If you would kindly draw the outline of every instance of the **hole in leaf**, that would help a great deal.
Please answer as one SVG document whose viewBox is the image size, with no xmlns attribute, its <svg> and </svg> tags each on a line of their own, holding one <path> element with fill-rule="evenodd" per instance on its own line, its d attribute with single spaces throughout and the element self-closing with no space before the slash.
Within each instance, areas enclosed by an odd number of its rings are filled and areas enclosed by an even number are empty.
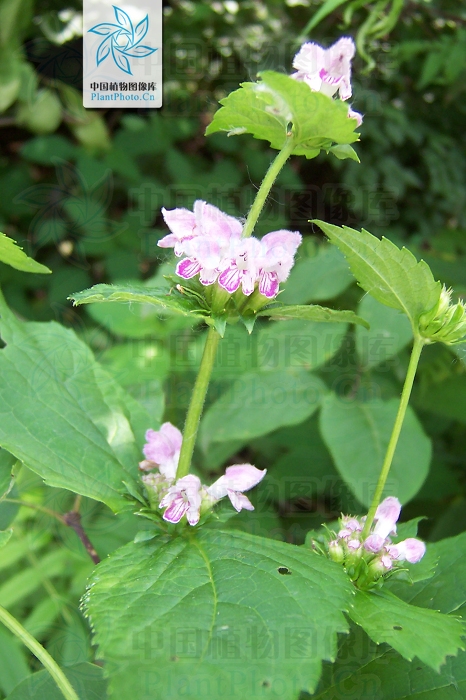
<svg viewBox="0 0 466 700">
<path fill-rule="evenodd" d="M 402 626 L 398 625 L 394 625 L 393 628 L 393 629 L 397 631 L 401 631 L 403 629 Z"/>
<path fill-rule="evenodd" d="M 284 575 L 291 575 L 292 572 L 288 568 L 284 566 L 280 566 L 277 570 L 279 574 Z"/>
</svg>

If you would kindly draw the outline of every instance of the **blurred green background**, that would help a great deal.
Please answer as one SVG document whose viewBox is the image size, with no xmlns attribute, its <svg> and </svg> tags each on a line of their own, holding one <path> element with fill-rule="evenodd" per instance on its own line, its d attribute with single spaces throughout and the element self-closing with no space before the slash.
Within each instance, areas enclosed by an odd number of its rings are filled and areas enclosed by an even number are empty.
<svg viewBox="0 0 466 700">
<path fill-rule="evenodd" d="M 364 114 L 360 143 L 355 145 L 362 164 L 322 156 L 310 161 L 293 157 L 280 174 L 258 227 L 259 234 L 285 227 L 301 231 L 306 238 L 282 299 L 288 303 L 320 303 L 337 308 L 357 308 L 371 323 L 371 332 L 303 323 L 277 335 L 303 340 L 308 332 L 317 344 L 295 348 L 291 370 L 313 370 L 328 389 L 358 408 L 377 398 L 389 403 L 399 395 L 408 360 L 410 332 L 402 318 L 361 294 L 338 251 L 329 246 L 307 220 L 316 218 L 360 228 L 409 246 L 458 297 L 466 293 L 466 8 L 455 0 L 310 1 L 220 2 L 180 0 L 164 4 L 164 107 L 160 110 L 129 109 L 85 110 L 81 105 L 81 2 L 1 0 L 0 11 L 0 228 L 54 272 L 48 276 L 21 273 L 0 263 L 0 283 L 9 304 L 24 320 L 57 321 L 73 328 L 93 349 L 96 356 L 127 390 L 150 409 L 155 421 L 170 420 L 181 427 L 205 332 L 173 317 L 161 319 L 152 306 L 94 305 L 74 311 L 66 296 L 93 284 L 137 279 L 160 284 L 171 270 L 172 258 L 156 244 L 166 231 L 159 208 L 192 207 L 194 199 L 204 199 L 235 216 L 244 216 L 274 154 L 266 144 L 246 136 L 202 135 L 221 98 L 263 69 L 290 72 L 293 57 L 304 39 L 329 45 L 341 35 L 354 36 L 359 50 L 353 64 L 353 108 Z M 247 461 L 269 469 L 269 480 L 254 494 L 255 515 L 231 520 L 232 526 L 301 544 L 308 530 L 337 518 L 340 512 L 364 512 L 363 498 L 338 443 L 338 427 L 329 439 L 325 425 L 337 426 L 340 407 L 326 403 L 320 417 L 285 416 L 279 408 L 275 419 L 251 434 L 234 423 L 243 407 L 229 417 L 230 439 L 225 440 L 222 395 L 255 368 L 291 372 L 275 345 L 273 325 L 262 322 L 255 342 L 236 327 L 229 329 L 217 364 L 196 459 L 196 469 L 211 477 L 230 461 Z M 73 533 L 38 511 L 4 503 L 0 507 L 1 528 L 14 521 L 18 541 L 2 550 L 0 596 L 63 664 L 77 663 L 92 658 L 88 633 L 75 608 L 91 566 Z M 412 402 L 419 421 L 411 436 L 412 453 L 403 456 L 401 471 L 425 449 L 425 432 L 432 442 L 432 459 L 424 455 L 426 479 L 403 512 L 405 518 L 426 515 L 420 533 L 433 541 L 466 530 L 466 352 L 438 345 L 425 349 Z M 83 522 L 101 556 L 132 537 L 142 525 L 83 499 Z M 39 479 L 24 468 L 16 486 L 22 499 L 64 511 L 72 506 L 71 494 L 43 487 Z M 25 674 L 24 659 L 18 650 L 13 675 L 0 683 L 4 697 Z M 1 630 L 0 649 L 12 640 Z M 354 414 L 355 430 L 364 429 Z"/>
</svg>

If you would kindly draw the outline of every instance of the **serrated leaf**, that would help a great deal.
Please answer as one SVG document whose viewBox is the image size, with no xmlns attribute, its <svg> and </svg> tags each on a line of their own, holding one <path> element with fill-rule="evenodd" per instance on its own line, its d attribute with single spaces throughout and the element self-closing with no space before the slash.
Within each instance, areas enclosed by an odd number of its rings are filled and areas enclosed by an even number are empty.
<svg viewBox="0 0 466 700">
<path fill-rule="evenodd" d="M 77 693 L 80 700 L 105 700 L 107 696 L 106 691 L 107 682 L 104 678 L 102 668 L 94 664 L 88 663 L 81 663 L 63 668 L 64 673 Z M 48 671 L 42 670 L 31 675 L 20 683 L 8 696 L 7 700 L 59 700 L 63 700 L 63 695 Z"/>
<path fill-rule="evenodd" d="M 399 400 L 363 402 L 341 398 L 331 393 L 324 400 L 320 417 L 320 429 L 325 442 L 343 479 L 362 504 L 370 506 L 377 479 L 380 472 L 398 409 Z M 398 497 L 403 504 L 414 497 L 421 487 L 427 475 L 430 463 L 432 449 L 430 439 L 426 436 L 413 410 L 408 407 L 405 419 L 384 494 Z"/>
<path fill-rule="evenodd" d="M 166 289 L 148 288 L 142 285 L 131 284 L 129 285 L 115 285 L 99 284 L 88 289 L 74 294 L 69 297 L 73 302 L 75 306 L 91 303 L 118 302 L 139 302 L 151 304 L 156 306 L 163 310 L 169 311 L 186 316 L 204 319 L 204 315 L 200 311 L 189 299 L 185 298 L 178 294 L 170 294 Z"/>
<path fill-rule="evenodd" d="M 297 81 L 286 75 L 272 71 L 265 71 L 260 74 L 260 81 L 256 83 L 243 83 L 239 89 L 231 93 L 221 101 L 222 106 L 214 116 L 213 120 L 206 130 L 206 135 L 224 130 L 230 134 L 251 133 L 255 138 L 268 140 L 272 148 L 279 149 L 283 148 L 292 126 L 294 145 L 292 154 L 313 158 L 318 155 L 321 149 L 329 151 L 333 144 L 348 144 L 358 140 L 358 134 L 354 132 L 356 121 L 348 118 L 348 107 L 342 102 L 313 91 L 303 82 Z"/>
<path fill-rule="evenodd" d="M 201 424 L 201 442 L 205 450 L 209 443 L 235 440 L 248 440 L 268 433 L 282 426 L 300 423 L 317 409 L 326 393 L 326 387 L 319 378 L 303 370 L 289 368 L 288 370 L 246 373 L 232 383 L 226 392 L 207 409 Z"/>
<path fill-rule="evenodd" d="M 418 582 L 409 587 L 395 582 L 391 584 L 392 590 L 406 601 L 421 607 L 432 607 L 444 613 L 454 612 L 466 604 L 466 532 L 454 537 L 450 538 L 428 545 L 427 552 L 424 558 L 433 566 L 434 562 L 436 566 L 433 576 L 428 580 Z"/>
<path fill-rule="evenodd" d="M 398 653 L 383 646 L 374 654 L 375 658 L 370 658 L 366 652 L 361 660 L 356 651 L 360 649 L 366 650 L 370 642 L 362 629 L 356 627 L 349 640 L 347 649 L 342 649 L 342 653 L 348 652 L 347 658 L 336 664 L 333 669 L 329 669 L 328 679 L 321 691 L 311 697 L 315 700 L 332 700 L 348 697 L 348 688 L 356 694 L 349 696 L 355 700 L 415 700 L 464 700 L 466 696 L 466 652 L 460 652 L 456 658 L 448 657 L 439 673 L 419 661 L 409 662 L 401 657 Z"/>
<path fill-rule="evenodd" d="M 378 644 L 387 643 L 406 659 L 411 662 L 416 657 L 437 672 L 448 656 L 455 656 L 459 649 L 464 649 L 462 638 L 466 631 L 463 621 L 432 610 L 408 604 L 386 591 L 368 593 L 357 591 L 349 613 L 353 621 L 364 629 L 369 636 Z"/>
<path fill-rule="evenodd" d="M 0 296 L 1 331 L 6 347 L 0 351 L 0 444 L 50 485 L 71 490 L 104 502 L 116 511 L 128 505 L 122 494 L 123 480 L 134 481 L 137 477 L 137 468 L 145 429 L 151 426 L 151 419 L 147 412 L 110 377 L 97 363 L 88 347 L 71 331 L 54 322 L 46 323 L 22 323 L 14 316 Z"/>
<path fill-rule="evenodd" d="M 336 663 L 330 669 L 319 693 L 315 696 L 315 700 L 332 700 L 343 695 L 350 688 L 356 688 L 358 700 L 415 700 L 463 700 L 466 696 L 466 652 L 460 652 L 456 658 L 448 657 L 439 674 L 421 662 L 410 663 L 391 650 L 385 651 L 385 646 L 377 647 L 371 654 L 367 653 L 369 641 L 361 628 L 355 626 L 344 641 Z M 464 555 L 466 544 L 466 532 L 458 536 L 427 545 L 427 552 L 424 558 L 438 564 L 433 578 L 411 585 L 391 581 L 388 586 L 402 599 L 415 605 L 438 610 L 446 614 L 457 611 L 464 616 L 466 597 L 466 559 Z"/>
<path fill-rule="evenodd" d="M 298 319 L 319 322 L 354 323 L 369 328 L 367 321 L 350 310 L 337 310 L 331 309 L 317 305 L 290 305 L 278 304 L 275 306 L 270 306 L 258 312 L 257 316 L 268 316 L 272 317 L 276 320 L 283 320 Z"/>
<path fill-rule="evenodd" d="M 313 220 L 340 250 L 344 254 L 353 273 L 361 287 L 381 303 L 404 312 L 410 320 L 414 332 L 418 332 L 418 322 L 420 315 L 431 309 L 439 300 L 442 285 L 435 280 L 428 265 L 422 260 L 418 262 L 412 253 L 405 248 L 400 249 L 386 238 L 379 239 L 365 230 L 358 231 L 345 226 L 340 227 L 317 220 Z"/>
<path fill-rule="evenodd" d="M 152 700 L 183 697 L 193 700 L 219 700 L 228 697 L 242 699 L 276 697 L 274 689 L 279 686 L 282 698 L 296 698 L 301 689 L 313 690 L 320 674 L 321 659 L 335 656 L 335 634 L 346 629 L 341 611 L 347 609 L 352 595 L 351 585 L 338 566 L 301 548 L 239 532 L 204 529 L 193 536 L 171 540 L 160 538 L 136 545 L 132 543 L 118 550 L 97 567 L 84 601 L 107 672 L 111 678 L 110 685 L 113 700 L 125 700 L 129 697 L 142 698 L 148 691 Z"/>
<path fill-rule="evenodd" d="M 18 270 L 32 273 L 49 274 L 53 271 L 29 257 L 15 241 L 4 234 L 0 232 L 0 262 L 5 263 Z"/>
</svg>

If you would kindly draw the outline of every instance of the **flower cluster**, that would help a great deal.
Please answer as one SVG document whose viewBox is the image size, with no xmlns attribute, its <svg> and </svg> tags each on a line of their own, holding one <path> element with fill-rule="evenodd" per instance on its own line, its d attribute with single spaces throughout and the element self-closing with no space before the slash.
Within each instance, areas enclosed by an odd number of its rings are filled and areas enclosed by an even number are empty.
<svg viewBox="0 0 466 700">
<path fill-rule="evenodd" d="M 341 100 L 346 101 L 352 96 L 351 79 L 351 61 L 355 53 L 355 46 L 353 40 L 348 37 L 343 37 L 326 50 L 314 42 L 304 43 L 294 58 L 293 65 L 297 72 L 291 75 L 294 79 L 305 82 L 313 91 L 320 92 L 332 98 L 338 92 Z M 348 116 L 357 120 L 358 127 L 362 122 L 362 114 L 353 111 L 350 106 Z"/>
<path fill-rule="evenodd" d="M 243 509 L 254 510 L 253 506 L 243 492 L 249 490 L 259 483 L 266 474 L 266 470 L 260 470 L 249 464 L 234 465 L 227 468 L 224 475 L 208 487 L 202 484 L 198 476 L 190 474 L 176 480 L 176 474 L 182 441 L 182 433 L 170 423 L 166 421 L 157 432 L 150 429 L 146 432 L 146 443 L 143 450 L 146 459 L 139 463 L 140 470 L 147 472 L 142 478 L 153 507 L 164 509 L 163 519 L 171 523 L 178 523 L 185 514 L 189 524 L 193 526 L 197 524 L 202 513 L 207 511 L 222 498 L 227 496 L 238 513 Z"/>
<path fill-rule="evenodd" d="M 328 554 L 333 561 L 343 564 L 347 572 L 358 587 L 365 588 L 370 588 L 380 579 L 389 572 L 393 573 L 403 562 L 416 563 L 420 561 L 425 554 L 426 548 L 423 542 L 415 538 L 408 538 L 400 542 L 393 543 L 390 535 L 396 535 L 396 526 L 401 510 L 401 505 L 396 497 L 388 497 L 378 506 L 374 519 L 374 524 L 368 536 L 363 538 L 364 525 L 366 517 L 359 518 L 350 516 L 343 516 L 340 520 L 340 529 L 328 543 Z"/>
<path fill-rule="evenodd" d="M 466 335 L 466 307 L 463 301 L 455 304 L 451 304 L 451 289 L 447 289 L 444 285 L 438 303 L 428 312 L 422 315 L 419 320 L 419 325 L 421 333 L 430 342 L 442 342 L 450 345 L 463 342 Z"/>
<path fill-rule="evenodd" d="M 249 296 L 253 293 L 257 285 L 259 292 L 269 299 L 273 298 L 279 293 L 279 284 L 286 280 L 294 263 L 294 256 L 302 238 L 298 232 L 283 230 L 268 233 L 260 240 L 253 237 L 242 238 L 242 225 L 239 220 L 224 213 L 216 207 L 201 200 L 196 200 L 192 212 L 181 207 L 171 210 L 162 209 L 164 219 L 171 232 L 158 242 L 159 247 L 173 248 L 176 256 L 183 257 L 176 267 L 176 273 L 184 279 L 189 279 L 198 275 L 202 285 L 209 286 L 216 282 L 229 293 L 233 294 L 241 287 L 243 295 Z"/>
</svg>

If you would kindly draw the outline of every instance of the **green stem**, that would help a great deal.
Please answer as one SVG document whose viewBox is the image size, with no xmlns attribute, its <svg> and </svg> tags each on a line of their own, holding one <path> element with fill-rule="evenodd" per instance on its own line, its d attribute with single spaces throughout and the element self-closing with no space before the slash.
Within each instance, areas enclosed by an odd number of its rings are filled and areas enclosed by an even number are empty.
<svg viewBox="0 0 466 700">
<path fill-rule="evenodd" d="M 242 235 L 244 237 L 248 237 L 252 235 L 254 228 L 266 201 L 268 195 L 279 173 L 291 154 L 295 145 L 293 135 L 289 135 L 284 146 L 271 164 L 263 180 L 248 214 Z"/>
<path fill-rule="evenodd" d="M 185 476 L 189 473 L 193 451 L 195 444 L 200 420 L 214 363 L 217 347 L 221 336 L 211 327 L 208 332 L 201 363 L 192 394 L 183 432 L 183 438 L 176 478 L 178 479 Z"/>
<path fill-rule="evenodd" d="M 393 459 L 403 424 L 411 393 L 416 372 L 423 347 L 425 342 L 423 338 L 419 337 L 415 337 L 411 356 L 403 388 L 399 407 L 383 464 L 374 495 L 367 517 L 362 534 L 362 538 L 366 538 L 369 534 L 377 508 L 380 502 Z"/>
<path fill-rule="evenodd" d="M 38 641 L 6 610 L 0 606 L 0 620 L 36 657 L 48 671 L 56 683 L 63 695 L 68 700 L 79 700 L 79 698 L 61 669 L 50 655 Z"/>
</svg>

